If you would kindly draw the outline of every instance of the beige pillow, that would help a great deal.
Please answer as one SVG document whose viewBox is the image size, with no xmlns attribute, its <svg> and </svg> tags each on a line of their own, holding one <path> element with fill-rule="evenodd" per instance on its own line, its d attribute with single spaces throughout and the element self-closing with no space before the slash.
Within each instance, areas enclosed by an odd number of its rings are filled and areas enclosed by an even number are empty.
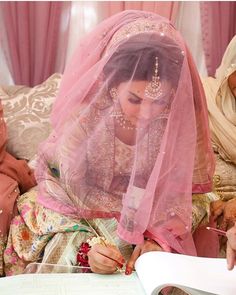
<svg viewBox="0 0 236 295">
<path fill-rule="evenodd" d="M 31 160 L 37 152 L 38 145 L 47 138 L 51 130 L 50 122 L 49 118 L 53 103 L 57 94 L 62 74 L 54 74 L 41 84 L 32 88 L 21 86 L 6 86 L 0 87 L 0 98 L 2 102 L 4 113 L 4 118 L 7 124 L 8 136 L 7 150 L 16 157 L 22 159 Z"/>
</svg>

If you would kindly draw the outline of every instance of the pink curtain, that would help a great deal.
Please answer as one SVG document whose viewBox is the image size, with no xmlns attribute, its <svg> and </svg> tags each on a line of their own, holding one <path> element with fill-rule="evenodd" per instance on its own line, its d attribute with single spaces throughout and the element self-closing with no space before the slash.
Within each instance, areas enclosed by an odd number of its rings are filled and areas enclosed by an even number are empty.
<svg viewBox="0 0 236 295">
<path fill-rule="evenodd" d="M 151 11 L 156 13 L 169 19 L 173 22 L 175 21 L 176 16 L 178 9 L 178 5 L 179 5 L 178 1 L 109 1 L 105 2 L 106 1 L 100 3 L 103 7 L 104 13 L 106 17 L 108 17 L 112 15 L 121 11 L 130 9 L 137 10 L 142 10 Z"/>
<path fill-rule="evenodd" d="M 228 44 L 232 38 L 236 33 L 236 1 L 218 1 L 216 2 L 200 2 L 202 31 L 203 45 L 208 73 L 209 76 L 214 76 L 215 72 L 217 68 L 220 64 L 223 54 Z"/>
<path fill-rule="evenodd" d="M 30 86 L 36 85 L 42 82 L 53 73 L 55 72 L 55 66 L 58 40 L 60 31 L 60 26 L 64 4 L 63 2 L 33 2 L 35 1 L 23 2 L 2 2 L 1 7 L 3 14 L 4 27 L 5 29 L 1 41 L 3 44 L 13 79 L 14 79 L 15 84 L 22 84 Z M 61 56 L 62 62 L 65 60 L 65 56 Z M 67 46 L 67 40 L 63 43 Z M 69 1 L 66 5 L 70 5 Z"/>
</svg>

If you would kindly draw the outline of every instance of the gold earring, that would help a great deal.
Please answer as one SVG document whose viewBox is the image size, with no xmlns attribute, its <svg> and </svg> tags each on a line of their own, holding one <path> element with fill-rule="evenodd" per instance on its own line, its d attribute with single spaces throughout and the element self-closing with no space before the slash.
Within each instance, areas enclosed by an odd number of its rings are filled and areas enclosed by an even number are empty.
<svg viewBox="0 0 236 295">
<path fill-rule="evenodd" d="M 110 94 L 113 99 L 113 100 L 117 100 L 117 89 L 113 87 L 113 88 L 110 89 Z"/>
</svg>

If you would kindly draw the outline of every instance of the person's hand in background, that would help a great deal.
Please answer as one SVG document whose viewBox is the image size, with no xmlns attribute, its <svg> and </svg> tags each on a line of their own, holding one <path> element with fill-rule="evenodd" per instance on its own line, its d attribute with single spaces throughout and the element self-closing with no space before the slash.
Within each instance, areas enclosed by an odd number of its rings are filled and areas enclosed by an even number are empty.
<svg viewBox="0 0 236 295">
<path fill-rule="evenodd" d="M 226 251 L 227 263 L 228 269 L 231 270 L 233 269 L 236 263 L 236 222 L 233 227 L 227 231 L 226 235 L 228 239 L 227 244 L 227 253 Z"/>
<path fill-rule="evenodd" d="M 218 228 L 225 231 L 229 230 L 234 224 L 236 221 L 236 198 L 230 200 L 225 202 L 220 200 L 218 201 L 212 202 L 211 207 L 211 214 L 213 217 L 215 221 L 217 221 Z"/>
</svg>

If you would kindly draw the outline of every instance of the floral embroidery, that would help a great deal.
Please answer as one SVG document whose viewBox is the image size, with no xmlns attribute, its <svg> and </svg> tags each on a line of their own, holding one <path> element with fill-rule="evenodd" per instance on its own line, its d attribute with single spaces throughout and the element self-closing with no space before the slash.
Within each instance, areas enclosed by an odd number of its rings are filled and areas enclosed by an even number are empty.
<svg viewBox="0 0 236 295">
<path fill-rule="evenodd" d="M 21 236 L 23 240 L 29 240 L 30 236 L 28 231 L 24 230 L 23 232 L 22 230 Z"/>
<path fill-rule="evenodd" d="M 5 255 L 11 255 L 13 252 L 14 251 L 13 246 L 9 246 L 11 247 L 5 249 Z"/>
<path fill-rule="evenodd" d="M 27 212 L 32 208 L 30 206 L 26 205 L 25 204 L 22 208 L 21 213 L 21 214 L 23 217 L 27 214 L 25 213 L 29 213 Z"/>
<path fill-rule="evenodd" d="M 22 218 L 18 216 L 16 217 L 12 220 L 12 225 L 18 226 L 24 224 L 24 222 Z"/>
</svg>

